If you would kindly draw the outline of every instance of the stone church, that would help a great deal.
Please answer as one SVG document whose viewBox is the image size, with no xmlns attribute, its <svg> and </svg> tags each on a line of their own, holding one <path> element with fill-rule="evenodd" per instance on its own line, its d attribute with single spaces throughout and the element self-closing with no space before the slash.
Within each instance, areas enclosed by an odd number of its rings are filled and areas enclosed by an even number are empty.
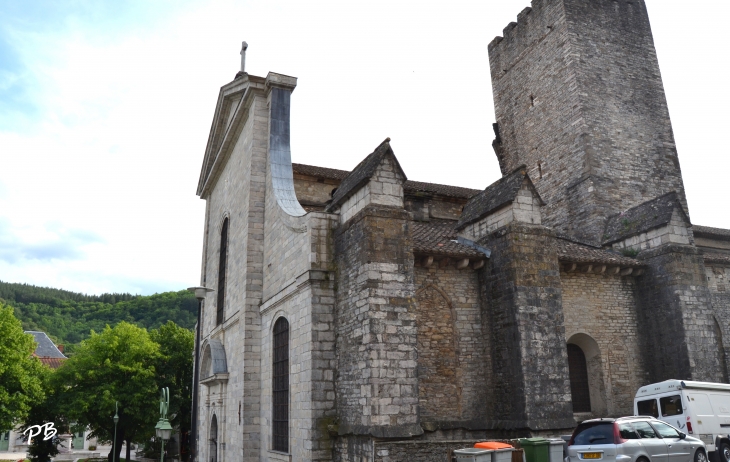
<svg viewBox="0 0 730 462">
<path fill-rule="evenodd" d="M 214 289 L 201 306 L 196 452 L 201 462 L 268 461 L 446 461 L 450 451 L 483 438 L 564 433 L 585 417 L 631 415 L 633 395 L 641 385 L 672 378 L 727 382 L 730 352 L 730 231 L 692 224 L 646 8 L 643 0 L 534 0 L 488 46 L 496 114 L 493 145 L 503 178 L 481 190 L 409 180 L 387 138 L 350 171 L 291 163 L 289 104 L 298 79 L 273 72 L 262 78 L 242 71 L 220 90 L 197 189 L 206 206 L 201 284 Z"/>
</svg>

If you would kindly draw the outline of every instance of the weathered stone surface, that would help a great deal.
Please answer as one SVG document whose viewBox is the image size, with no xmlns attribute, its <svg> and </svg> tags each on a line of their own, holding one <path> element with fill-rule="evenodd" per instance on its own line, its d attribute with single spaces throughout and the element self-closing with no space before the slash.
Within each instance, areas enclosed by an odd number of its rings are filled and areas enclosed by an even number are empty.
<svg viewBox="0 0 730 462">
<path fill-rule="evenodd" d="M 701 252 L 692 246 L 668 244 L 661 247 L 642 252 L 639 257 L 648 267 L 645 275 L 637 279 L 638 297 L 639 327 L 643 334 L 643 350 L 651 352 L 653 360 L 648 365 L 649 378 L 652 382 L 675 378 L 708 381 L 722 381 L 721 367 L 712 308 Z"/>
<path fill-rule="evenodd" d="M 418 418 L 417 353 L 412 248 L 409 226 L 409 214 L 401 208 L 368 205 L 337 230 L 335 237 L 335 246 L 337 258 L 337 320 L 336 324 L 337 346 L 337 401 L 340 434 L 367 434 L 378 437 L 406 437 L 422 433 Z"/>
<path fill-rule="evenodd" d="M 387 140 L 350 172 L 290 163 L 288 104 L 297 79 L 274 73 L 263 79 L 243 73 L 221 89 L 197 191 L 207 201 L 201 284 L 224 289 L 205 299 L 201 324 L 204 371 L 199 394 L 198 461 L 444 461 L 452 450 L 486 438 L 562 434 L 583 417 L 630 414 L 632 396 L 639 385 L 667 378 L 728 381 L 730 350 L 730 231 L 691 226 L 644 2 L 534 0 L 489 48 L 497 118 L 495 148 L 505 178 L 481 191 L 407 180 Z M 273 325 L 282 317 L 288 321 L 289 395 L 287 452 L 273 451 Z M 577 345 L 585 356 L 591 412 L 573 414 L 567 344 Z M 228 244 L 223 243 L 223 221 L 228 220 Z M 216 318 L 218 299 L 222 302 L 223 319 Z M 581 354 L 571 345 L 571 364 Z"/>
<path fill-rule="evenodd" d="M 669 116 L 644 1 L 631 2 L 566 0 L 535 0 L 504 33 L 490 44 L 489 51 L 496 117 L 499 128 L 502 173 L 506 174 L 524 163 L 546 205 L 543 224 L 598 243 L 607 217 L 672 191 L 677 191 L 686 212 L 686 200 Z"/>
<path fill-rule="evenodd" d="M 492 257 L 483 273 L 489 325 L 492 332 L 491 347 L 493 391 L 491 396 L 490 417 L 497 428 L 514 429 L 524 428 L 533 430 L 567 428 L 573 427 L 572 411 L 563 316 L 559 265 L 555 246 L 550 244 L 554 236 L 546 227 L 515 222 L 489 235 L 480 242 L 493 249 Z"/>
</svg>

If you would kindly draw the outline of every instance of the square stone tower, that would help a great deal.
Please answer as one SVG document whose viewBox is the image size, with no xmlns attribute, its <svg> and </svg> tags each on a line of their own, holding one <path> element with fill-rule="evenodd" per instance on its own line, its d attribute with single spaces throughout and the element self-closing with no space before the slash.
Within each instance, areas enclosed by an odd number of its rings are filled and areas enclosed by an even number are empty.
<svg viewBox="0 0 730 462">
<path fill-rule="evenodd" d="M 532 8 L 526 8 L 503 31 L 504 36 L 496 38 L 488 45 L 497 123 L 494 146 L 504 175 L 524 163 L 545 203 L 544 220 L 545 225 L 597 244 L 601 243 L 607 217 L 673 191 L 677 192 L 686 213 L 687 207 L 677 153 L 645 3 L 641 0 L 532 0 Z"/>
</svg>

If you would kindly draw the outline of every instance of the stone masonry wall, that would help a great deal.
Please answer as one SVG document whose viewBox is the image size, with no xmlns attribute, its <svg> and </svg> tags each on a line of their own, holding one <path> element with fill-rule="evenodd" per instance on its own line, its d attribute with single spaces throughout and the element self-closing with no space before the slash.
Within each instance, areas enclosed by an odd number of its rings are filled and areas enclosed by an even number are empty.
<svg viewBox="0 0 730 462">
<path fill-rule="evenodd" d="M 340 182 L 335 180 L 325 179 L 318 179 L 316 178 L 294 173 L 294 184 L 296 195 L 300 202 L 304 201 L 320 203 L 324 203 L 331 199 L 332 190 L 338 187 Z"/>
<path fill-rule="evenodd" d="M 253 437 L 258 430 L 259 400 L 258 384 L 251 386 L 244 382 L 245 374 L 259 367 L 255 349 L 245 345 L 253 338 L 258 346 L 258 327 L 256 323 L 261 294 L 263 247 L 263 228 L 255 223 L 263 223 L 267 142 L 266 122 L 268 115 L 264 93 L 256 93 L 240 128 L 240 133 L 223 168 L 206 200 L 207 216 L 202 281 L 203 285 L 217 289 L 221 226 L 225 217 L 229 218 L 228 245 L 224 321 L 220 326 L 216 325 L 217 292 L 210 293 L 205 300 L 201 326 L 202 339 L 217 338 L 223 342 L 228 358 L 229 378 L 223 395 L 215 397 L 219 436 L 218 461 L 225 462 L 227 457 L 235 459 L 258 458 L 258 437 Z M 209 450 L 208 435 L 211 415 L 206 404 L 208 389 L 201 384 L 199 391 L 198 449 L 200 460 L 204 460 Z M 240 421 L 229 414 L 238 411 L 239 402 L 242 407 Z M 254 352 L 245 356 L 236 353 L 245 351 Z"/>
<path fill-rule="evenodd" d="M 335 244 L 337 259 L 337 302 L 336 306 L 337 366 L 336 385 L 340 435 L 370 435 L 382 437 L 404 437 L 422 433 L 418 418 L 418 401 L 415 290 L 413 277 L 412 240 L 408 213 L 401 208 L 368 205 L 335 232 Z"/>
<path fill-rule="evenodd" d="M 503 174 L 524 163 L 546 205 L 543 218 L 546 225 L 596 242 L 600 238 L 606 217 L 674 190 L 678 191 L 686 211 L 683 185 L 665 97 L 644 1 L 582 0 L 533 0 L 531 9 L 527 8 L 504 31 L 504 38 L 497 38 L 488 46 L 496 114 L 501 142 L 498 146 Z"/>
<path fill-rule="evenodd" d="M 641 252 L 637 257 L 648 265 L 646 273 L 637 278 L 639 321 L 639 329 L 643 334 L 641 338 L 643 351 L 651 352 L 651 360 L 647 366 L 651 383 L 670 379 L 686 379 L 715 382 L 721 380 L 722 371 L 720 363 L 718 341 L 702 255 L 694 246 L 667 245 Z"/>
<path fill-rule="evenodd" d="M 721 361 L 725 366 L 721 367 L 722 373 L 722 378 L 724 382 L 730 381 L 730 325 L 727 321 L 730 317 L 730 266 L 713 263 L 711 264 L 706 264 L 706 275 L 710 292 L 712 306 L 715 317 L 717 335 L 721 340 L 722 346 L 719 352 Z"/>
<path fill-rule="evenodd" d="M 582 347 L 589 363 L 594 359 L 590 357 L 591 349 L 584 346 L 587 339 L 580 339 L 581 334 L 590 337 L 595 343 L 598 349 L 595 368 L 588 364 L 591 389 L 591 405 L 593 414 L 601 417 L 631 415 L 633 411 L 633 399 L 637 389 L 649 382 L 645 369 L 637 324 L 635 284 L 634 277 L 602 274 L 570 273 L 561 272 L 563 308 L 567 341 Z"/>
<path fill-rule="evenodd" d="M 465 428 L 485 428 L 486 412 L 486 396 L 489 389 L 486 339 L 482 327 L 482 309 L 480 301 L 478 272 L 468 268 L 460 270 L 452 265 L 445 267 L 434 265 L 430 267 L 415 267 L 417 311 L 419 396 L 422 426 L 427 429 L 460 427 Z"/>
<path fill-rule="evenodd" d="M 492 328 L 491 354 L 492 360 L 492 403 L 488 412 L 496 428 L 541 430 L 573 428 L 573 421 L 558 257 L 552 242 L 554 236 L 548 228 L 514 222 L 478 241 L 493 251 L 483 275 L 489 316 L 487 323 Z"/>
<path fill-rule="evenodd" d="M 289 413 L 289 454 L 294 460 L 323 461 L 332 461 L 332 444 L 327 427 L 336 421 L 334 381 L 335 365 L 334 330 L 334 280 L 325 272 L 313 271 L 304 275 L 295 288 L 288 291 L 280 299 L 262 306 L 261 383 L 262 405 L 261 420 L 262 460 L 281 460 L 282 454 L 271 451 L 272 411 L 272 367 L 273 325 L 281 317 L 285 317 L 289 323 L 290 406 Z M 283 460 L 289 460 L 288 454 Z"/>
</svg>

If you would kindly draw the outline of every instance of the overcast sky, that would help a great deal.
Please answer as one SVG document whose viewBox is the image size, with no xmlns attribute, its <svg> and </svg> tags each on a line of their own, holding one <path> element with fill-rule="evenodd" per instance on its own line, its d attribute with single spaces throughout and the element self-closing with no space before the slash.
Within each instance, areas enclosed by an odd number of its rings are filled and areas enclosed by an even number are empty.
<svg viewBox="0 0 730 462">
<path fill-rule="evenodd" d="M 491 146 L 494 115 L 486 45 L 530 2 L 526 0 L 432 1 L 333 1 L 248 0 L 208 2 L 183 0 L 71 1 L 0 0 L 0 279 L 91 293 L 124 292 L 147 294 L 184 288 L 199 283 L 205 203 L 194 195 L 219 88 L 233 78 L 239 67 L 241 40 L 248 41 L 247 72 L 262 76 L 271 71 L 299 77 L 292 99 L 292 161 L 350 170 L 387 136 L 409 179 L 483 189 L 501 176 Z M 730 2 L 717 0 L 647 0 L 693 223 L 730 229 L 729 151 L 725 138 L 730 126 L 728 82 L 730 31 L 715 19 L 730 17 Z"/>
</svg>

